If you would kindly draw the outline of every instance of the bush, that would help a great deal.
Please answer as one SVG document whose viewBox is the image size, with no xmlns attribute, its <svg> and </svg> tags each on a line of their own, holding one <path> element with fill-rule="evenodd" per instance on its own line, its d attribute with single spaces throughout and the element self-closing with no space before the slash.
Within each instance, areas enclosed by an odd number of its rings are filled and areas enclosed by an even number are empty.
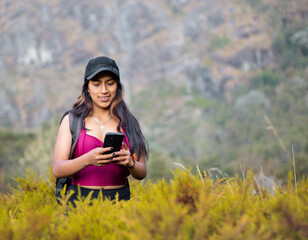
<svg viewBox="0 0 308 240">
<path fill-rule="evenodd" d="M 35 135 L 31 133 L 16 133 L 12 131 L 0 130 L 0 170 L 1 174 L 0 183 L 0 192 L 5 192 L 10 190 L 7 186 L 8 183 L 15 184 L 9 179 L 12 177 L 20 176 L 19 175 L 24 172 L 17 159 L 23 155 L 27 147 L 27 143 L 31 142 L 35 139 Z"/>
<path fill-rule="evenodd" d="M 168 154 L 157 151 L 151 149 L 149 156 L 150 160 L 147 164 L 148 174 L 148 178 L 154 181 L 164 179 L 162 178 L 169 180 L 172 176 L 171 171 L 174 167 L 171 156 Z"/>
<path fill-rule="evenodd" d="M 13 190 L 13 194 L 0 196 L 0 235 L 2 239 L 135 239 L 268 239 L 304 239 L 308 237 L 308 180 L 303 180 L 297 184 L 297 191 L 294 187 L 292 175 L 289 175 L 288 185 L 284 187 L 273 186 L 273 195 L 268 193 L 254 175 L 250 172 L 246 173 L 246 178 L 221 179 L 214 182 L 205 175 L 194 176 L 190 172 L 177 171 L 171 183 L 163 180 L 156 183 L 131 181 L 131 188 L 133 197 L 131 201 L 122 202 L 97 199 L 90 202 L 87 198 L 78 203 L 75 209 L 69 206 L 57 204 L 54 195 L 54 178 L 44 179 L 30 172 L 26 179 L 18 178 L 19 187 Z"/>
<path fill-rule="evenodd" d="M 230 43 L 230 39 L 225 35 L 220 36 L 216 35 L 211 35 L 210 38 L 210 50 L 214 51 L 218 49 L 221 49 L 228 45 Z"/>
<path fill-rule="evenodd" d="M 260 89 L 258 88 L 263 88 L 267 87 L 267 86 L 271 88 L 275 88 L 279 83 L 279 81 L 275 74 L 271 71 L 270 70 L 266 70 L 262 72 L 262 73 L 255 76 L 251 79 L 251 88 L 255 88 Z"/>
</svg>

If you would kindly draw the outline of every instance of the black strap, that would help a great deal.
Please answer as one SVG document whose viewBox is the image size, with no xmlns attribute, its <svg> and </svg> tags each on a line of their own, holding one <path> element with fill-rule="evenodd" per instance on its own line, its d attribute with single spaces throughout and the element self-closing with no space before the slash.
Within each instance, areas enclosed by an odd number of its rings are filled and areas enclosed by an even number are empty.
<svg viewBox="0 0 308 240">
<path fill-rule="evenodd" d="M 81 125 L 82 120 L 81 117 L 79 117 L 75 116 L 72 112 L 68 112 L 69 116 L 69 123 L 70 129 L 72 136 L 72 142 L 70 154 L 69 159 L 72 159 L 74 154 L 75 148 L 77 144 L 79 136 L 80 136 L 82 124 Z M 65 178 L 57 178 L 56 183 L 56 192 L 57 202 L 60 203 L 59 198 L 61 198 L 61 194 L 60 193 L 64 186 L 66 185 L 66 192 L 71 184 L 71 177 L 67 177 Z M 62 118 L 61 121 L 67 113 L 67 111 Z"/>
<path fill-rule="evenodd" d="M 72 144 L 69 158 L 72 159 L 78 140 L 79 137 L 81 132 L 81 117 L 77 117 L 77 116 L 70 112 L 69 115 L 70 129 L 72 136 Z"/>
</svg>

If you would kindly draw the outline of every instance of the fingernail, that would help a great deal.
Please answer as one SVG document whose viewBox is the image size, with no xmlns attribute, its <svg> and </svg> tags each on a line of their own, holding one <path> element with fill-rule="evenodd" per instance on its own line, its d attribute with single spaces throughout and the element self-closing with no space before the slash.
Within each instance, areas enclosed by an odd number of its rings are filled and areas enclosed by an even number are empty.
<svg viewBox="0 0 308 240">
<path fill-rule="evenodd" d="M 110 158 L 110 160 L 113 160 L 113 158 Z"/>
<path fill-rule="evenodd" d="M 115 152 L 113 152 L 112 154 L 114 157 L 115 153 Z"/>
<path fill-rule="evenodd" d="M 113 150 L 113 147 L 109 148 L 112 150 Z"/>
</svg>

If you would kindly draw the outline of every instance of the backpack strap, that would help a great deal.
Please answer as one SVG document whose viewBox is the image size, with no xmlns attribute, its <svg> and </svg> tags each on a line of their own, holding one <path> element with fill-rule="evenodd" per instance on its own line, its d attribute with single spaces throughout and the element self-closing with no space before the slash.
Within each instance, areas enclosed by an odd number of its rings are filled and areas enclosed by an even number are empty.
<svg viewBox="0 0 308 240">
<path fill-rule="evenodd" d="M 73 156 L 78 140 L 79 136 L 80 136 L 82 125 L 81 123 L 82 121 L 81 117 L 78 117 L 71 112 L 69 112 L 69 121 L 70 129 L 72 137 L 72 142 L 71 149 L 69 157 L 70 160 L 71 158 L 72 160 Z"/>
<path fill-rule="evenodd" d="M 82 120 L 81 117 L 78 117 L 71 112 L 66 112 L 63 116 L 61 120 L 62 122 L 62 120 L 67 113 L 69 114 L 69 123 L 70 129 L 72 136 L 72 143 L 70 152 L 69 159 L 72 159 L 81 131 L 82 123 L 81 125 Z M 55 193 L 57 200 L 58 203 L 60 203 L 59 198 L 61 198 L 61 194 L 60 193 L 61 191 L 64 187 L 66 184 L 66 190 L 65 194 L 66 194 L 68 189 L 71 184 L 71 177 L 66 177 L 64 178 L 57 178 L 56 181 L 56 193 Z"/>
</svg>

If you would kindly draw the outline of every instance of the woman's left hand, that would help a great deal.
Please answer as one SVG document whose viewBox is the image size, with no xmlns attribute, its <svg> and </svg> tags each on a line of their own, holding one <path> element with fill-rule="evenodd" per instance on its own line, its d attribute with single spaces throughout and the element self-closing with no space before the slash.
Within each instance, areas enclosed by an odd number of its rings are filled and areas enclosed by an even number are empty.
<svg viewBox="0 0 308 240">
<path fill-rule="evenodd" d="M 115 152 L 115 157 L 113 157 L 112 162 L 114 162 L 116 164 L 121 165 L 127 167 L 132 167 L 134 164 L 134 162 L 132 158 L 131 153 L 128 148 L 126 144 L 123 141 L 123 149 L 117 152 Z"/>
</svg>

